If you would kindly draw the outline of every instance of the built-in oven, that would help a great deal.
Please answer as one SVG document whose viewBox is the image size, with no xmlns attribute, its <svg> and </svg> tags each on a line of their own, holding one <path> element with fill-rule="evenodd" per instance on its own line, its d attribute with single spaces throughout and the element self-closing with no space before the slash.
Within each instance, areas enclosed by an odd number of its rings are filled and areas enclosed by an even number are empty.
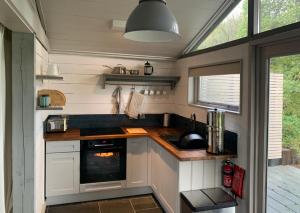
<svg viewBox="0 0 300 213">
<path fill-rule="evenodd" d="M 126 178 L 126 139 L 103 139 L 99 140 L 87 140 L 81 141 L 80 148 L 80 192 L 96 191 L 106 189 L 122 188 L 124 186 Z"/>
</svg>

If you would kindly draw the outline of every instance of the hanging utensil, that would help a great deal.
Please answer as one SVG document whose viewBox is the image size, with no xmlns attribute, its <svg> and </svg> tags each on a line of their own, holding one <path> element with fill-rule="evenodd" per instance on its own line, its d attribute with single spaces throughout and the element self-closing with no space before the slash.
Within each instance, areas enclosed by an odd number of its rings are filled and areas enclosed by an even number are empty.
<svg viewBox="0 0 300 213">
<path fill-rule="evenodd" d="M 122 89 L 121 87 L 117 87 L 113 92 L 112 96 L 114 100 L 114 104 L 116 109 L 116 114 L 120 114 L 121 104 L 121 93 Z"/>
</svg>

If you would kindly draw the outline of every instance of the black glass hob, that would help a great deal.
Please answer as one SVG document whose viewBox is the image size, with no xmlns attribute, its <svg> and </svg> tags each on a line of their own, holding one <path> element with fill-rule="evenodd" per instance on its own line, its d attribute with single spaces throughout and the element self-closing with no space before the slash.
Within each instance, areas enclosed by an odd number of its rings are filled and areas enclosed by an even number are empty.
<svg viewBox="0 0 300 213">
<path fill-rule="evenodd" d="M 118 127 L 114 127 L 112 128 L 88 128 L 80 129 L 80 136 L 86 136 L 103 135 L 110 135 L 114 134 L 112 135 L 119 134 L 124 134 L 123 130 L 121 129 L 123 128 Z"/>
</svg>

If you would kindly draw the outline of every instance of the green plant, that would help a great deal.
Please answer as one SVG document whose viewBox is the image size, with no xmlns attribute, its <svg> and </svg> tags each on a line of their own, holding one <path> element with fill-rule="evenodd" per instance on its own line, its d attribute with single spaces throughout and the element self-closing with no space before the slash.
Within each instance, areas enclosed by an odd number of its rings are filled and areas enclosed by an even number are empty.
<svg viewBox="0 0 300 213">
<path fill-rule="evenodd" d="M 290 56 L 278 57 L 271 59 L 270 68 L 271 72 L 276 73 L 280 73 L 284 74 L 283 89 L 283 147 L 292 149 L 300 154 L 300 92 L 300 55 L 294 55 Z"/>
</svg>

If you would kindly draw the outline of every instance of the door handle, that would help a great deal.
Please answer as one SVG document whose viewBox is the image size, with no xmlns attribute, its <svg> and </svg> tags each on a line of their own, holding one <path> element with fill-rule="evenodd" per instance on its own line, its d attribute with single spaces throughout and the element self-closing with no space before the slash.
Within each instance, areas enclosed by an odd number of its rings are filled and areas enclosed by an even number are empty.
<svg viewBox="0 0 300 213">
<path fill-rule="evenodd" d="M 108 147 L 109 146 L 110 147 L 115 145 L 113 144 L 95 144 L 97 145 L 93 145 L 93 147 Z"/>
</svg>

